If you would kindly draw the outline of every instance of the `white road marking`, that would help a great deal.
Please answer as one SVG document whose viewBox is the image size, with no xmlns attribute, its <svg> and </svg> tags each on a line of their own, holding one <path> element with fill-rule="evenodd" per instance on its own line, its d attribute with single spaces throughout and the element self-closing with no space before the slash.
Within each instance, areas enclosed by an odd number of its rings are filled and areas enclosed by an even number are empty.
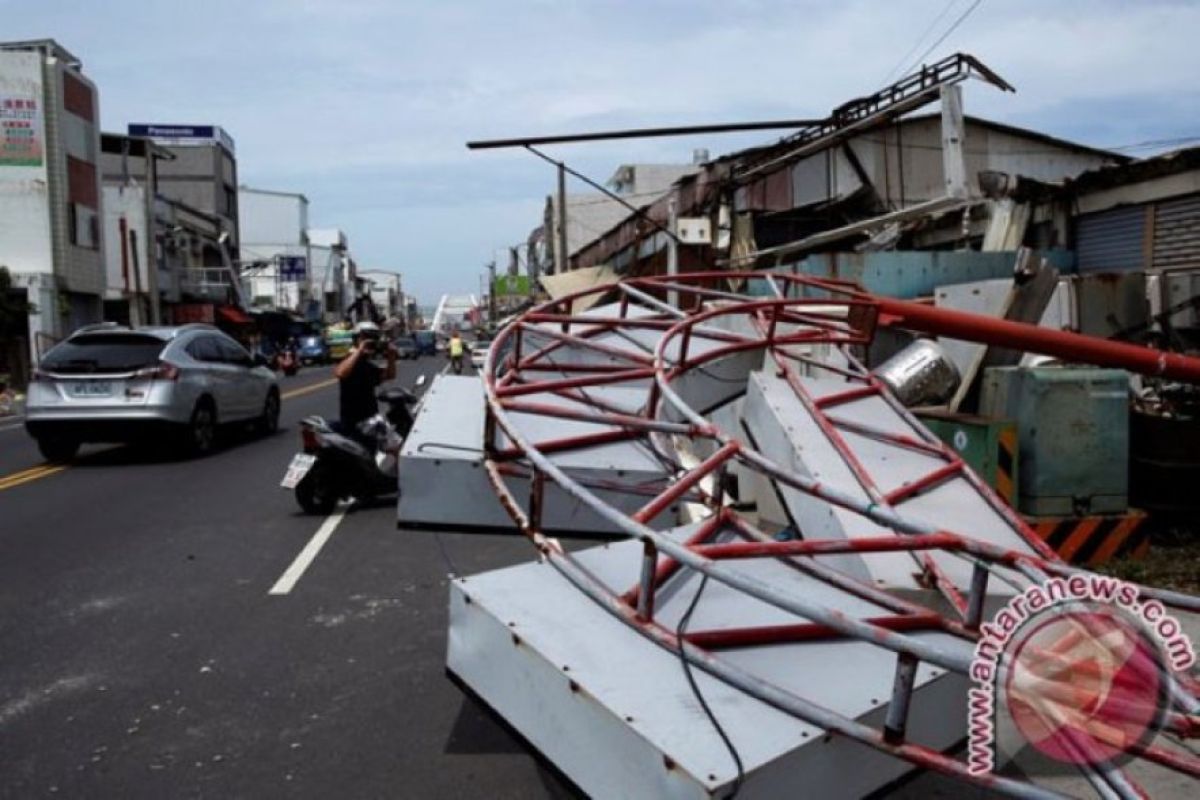
<svg viewBox="0 0 1200 800">
<path fill-rule="evenodd" d="M 24 425 L 23 422 L 17 422 L 14 424 L 0 426 L 0 432 L 11 430 L 23 429 Z M 16 419 L 23 420 L 23 417 L 19 417 Z"/>
<path fill-rule="evenodd" d="M 323 523 L 307 544 L 268 592 L 269 595 L 284 595 L 288 594 L 314 560 L 326 542 L 339 525 L 349 509 L 349 505 L 343 505 L 333 512 Z"/>
</svg>

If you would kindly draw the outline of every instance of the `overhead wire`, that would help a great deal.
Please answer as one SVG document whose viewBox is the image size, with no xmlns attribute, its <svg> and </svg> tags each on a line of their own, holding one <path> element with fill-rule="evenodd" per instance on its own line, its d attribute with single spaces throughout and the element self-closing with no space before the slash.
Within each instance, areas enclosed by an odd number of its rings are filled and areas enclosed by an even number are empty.
<svg viewBox="0 0 1200 800">
<path fill-rule="evenodd" d="M 907 73 L 912 71 L 919 65 L 958 28 L 984 0 L 975 0 L 928 49 L 912 62 L 912 64 L 903 72 Z"/>
<path fill-rule="evenodd" d="M 950 0 L 915 41 L 910 49 L 901 57 L 887 74 L 881 84 L 886 85 L 891 83 L 894 77 L 900 69 L 917 50 L 937 25 L 947 14 L 953 6 L 957 4 L 960 0 Z"/>
</svg>

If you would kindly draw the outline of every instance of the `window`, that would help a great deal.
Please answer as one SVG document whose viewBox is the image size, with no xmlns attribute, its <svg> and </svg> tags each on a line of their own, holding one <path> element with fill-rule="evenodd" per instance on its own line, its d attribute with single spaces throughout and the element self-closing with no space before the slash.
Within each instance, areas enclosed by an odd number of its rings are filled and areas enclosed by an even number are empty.
<svg viewBox="0 0 1200 800">
<path fill-rule="evenodd" d="M 219 363 L 222 359 L 221 352 L 216 338 L 211 336 L 203 336 L 195 339 L 187 346 L 186 350 L 191 357 L 199 361 L 206 363 Z"/>
<path fill-rule="evenodd" d="M 247 351 L 233 340 L 225 338 L 219 338 L 217 343 L 223 361 L 229 364 L 247 367 L 253 365 L 253 360 Z"/>
<path fill-rule="evenodd" d="M 99 248 L 99 217 L 92 209 L 77 203 L 68 203 L 67 208 L 69 241 L 75 246 L 95 250 Z"/>
<path fill-rule="evenodd" d="M 118 373 L 129 372 L 156 364 L 165 344 L 160 338 L 133 333 L 85 334 L 73 337 L 53 348 L 42 360 L 40 366 L 44 370 L 61 374 L 86 374 L 112 372 Z"/>
</svg>

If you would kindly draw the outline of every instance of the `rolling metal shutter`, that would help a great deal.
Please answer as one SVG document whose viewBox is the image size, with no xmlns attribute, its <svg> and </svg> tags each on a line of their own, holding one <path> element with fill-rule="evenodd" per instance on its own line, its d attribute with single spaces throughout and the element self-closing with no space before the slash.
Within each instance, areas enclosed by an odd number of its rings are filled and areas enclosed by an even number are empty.
<svg viewBox="0 0 1200 800">
<path fill-rule="evenodd" d="M 1143 243 L 1145 231 L 1146 207 L 1140 205 L 1079 216 L 1076 232 L 1076 245 L 1079 272 L 1131 271 L 1144 268 L 1143 259 Z"/>
<path fill-rule="evenodd" d="M 1153 267 L 1161 269 L 1174 269 L 1200 266 L 1200 193 L 1182 198 L 1157 204 L 1154 226 Z"/>
</svg>

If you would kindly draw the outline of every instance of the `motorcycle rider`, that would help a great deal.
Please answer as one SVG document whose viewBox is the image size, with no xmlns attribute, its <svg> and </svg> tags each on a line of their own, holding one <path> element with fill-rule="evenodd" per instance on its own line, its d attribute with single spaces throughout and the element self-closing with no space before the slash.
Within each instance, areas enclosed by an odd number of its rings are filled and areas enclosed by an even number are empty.
<svg viewBox="0 0 1200 800">
<path fill-rule="evenodd" d="M 450 357 L 451 363 L 456 374 L 461 374 L 464 350 L 464 343 L 457 328 L 452 331 L 448 344 L 448 350 Z"/>
<path fill-rule="evenodd" d="M 380 328 L 372 322 L 361 322 L 354 328 L 354 344 L 345 358 L 336 365 L 333 373 L 339 382 L 339 426 L 344 434 L 359 440 L 358 425 L 375 414 L 378 409 L 375 391 L 380 384 L 395 378 L 397 351 L 389 344 L 384 349 L 386 367 L 382 368 L 372 362 L 372 357 L 377 354 L 380 337 Z"/>
</svg>

